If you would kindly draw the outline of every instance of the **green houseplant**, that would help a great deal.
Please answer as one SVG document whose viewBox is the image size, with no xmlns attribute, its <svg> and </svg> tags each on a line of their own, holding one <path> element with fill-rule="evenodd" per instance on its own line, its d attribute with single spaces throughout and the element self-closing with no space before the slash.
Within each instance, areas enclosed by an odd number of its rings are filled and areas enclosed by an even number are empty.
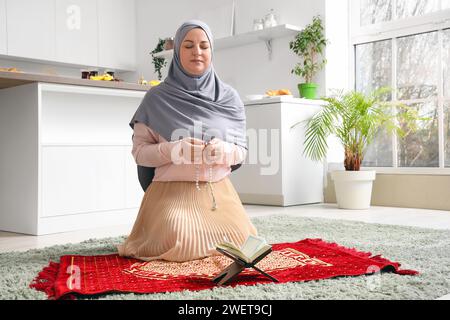
<svg viewBox="0 0 450 320">
<path fill-rule="evenodd" d="M 312 23 L 307 26 L 300 32 L 296 36 L 294 40 L 290 42 L 290 49 L 301 58 L 301 62 L 297 64 L 291 72 L 305 79 L 305 82 L 298 85 L 300 96 L 309 99 L 316 99 L 318 85 L 312 82 L 315 74 L 323 68 L 327 61 L 323 56 L 328 41 L 324 35 L 324 30 L 320 16 L 315 16 Z"/>
<path fill-rule="evenodd" d="M 167 62 L 165 58 L 161 57 L 155 57 L 155 54 L 160 52 L 164 50 L 164 48 L 165 40 L 160 38 L 159 37 L 158 43 L 154 50 L 151 52 L 152 60 L 152 64 L 153 62 L 155 72 L 158 74 L 158 80 L 160 80 L 161 82 L 162 76 L 161 69 L 167 65 Z"/>
<path fill-rule="evenodd" d="M 366 95 L 356 91 L 351 91 L 347 93 L 339 92 L 333 96 L 322 98 L 326 103 L 318 113 L 307 121 L 304 148 L 304 154 L 313 160 L 320 161 L 326 157 L 328 147 L 327 138 L 331 135 L 335 135 L 344 148 L 344 161 L 345 171 L 334 171 L 330 173 L 335 185 L 336 197 L 339 207 L 347 209 L 366 209 L 370 207 L 372 184 L 376 176 L 376 171 L 360 171 L 367 147 L 371 144 L 379 131 L 384 130 L 389 133 L 394 133 L 402 137 L 411 131 L 416 130 L 416 120 L 428 120 L 424 118 L 419 118 L 416 110 L 405 105 L 384 101 L 386 94 L 390 89 L 383 88 Z M 394 107 L 398 111 L 393 113 Z"/>
</svg>

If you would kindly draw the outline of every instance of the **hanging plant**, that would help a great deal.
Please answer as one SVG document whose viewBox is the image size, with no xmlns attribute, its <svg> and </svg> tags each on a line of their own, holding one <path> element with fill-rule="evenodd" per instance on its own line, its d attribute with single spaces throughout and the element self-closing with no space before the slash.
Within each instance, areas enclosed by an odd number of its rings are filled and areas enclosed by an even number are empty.
<svg viewBox="0 0 450 320">
<path fill-rule="evenodd" d="M 158 80 L 160 80 L 161 82 L 162 76 L 161 69 L 167 65 L 167 62 L 165 58 L 161 57 L 155 57 L 155 54 L 160 52 L 164 50 L 164 46 L 165 40 L 160 38 L 159 37 L 158 43 L 155 49 L 151 52 L 152 58 L 152 64 L 153 62 L 155 72 L 158 74 Z"/>
</svg>

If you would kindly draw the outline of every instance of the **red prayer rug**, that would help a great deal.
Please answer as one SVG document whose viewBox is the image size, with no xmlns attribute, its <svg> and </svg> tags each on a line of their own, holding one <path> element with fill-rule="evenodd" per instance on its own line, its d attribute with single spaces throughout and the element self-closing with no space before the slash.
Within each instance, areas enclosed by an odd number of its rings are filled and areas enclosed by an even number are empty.
<svg viewBox="0 0 450 320">
<path fill-rule="evenodd" d="M 220 255 L 187 262 L 171 262 L 159 260 L 147 262 L 135 259 L 121 257 L 117 254 L 92 256 L 66 255 L 61 257 L 59 263 L 50 261 L 49 265 L 42 270 L 29 286 L 46 293 L 49 299 L 76 299 L 77 295 L 92 295 L 113 292 L 153 293 L 189 290 L 194 291 L 215 288 L 216 284 L 211 280 L 226 267 L 233 262 L 230 258 Z M 373 274 L 381 271 L 392 272 L 403 275 L 415 275 L 419 272 L 412 270 L 400 270 L 399 262 L 392 262 L 378 255 L 374 256 L 369 252 L 361 252 L 317 239 L 307 239 L 294 243 L 273 244 L 271 253 L 258 263 L 257 267 L 278 279 L 280 283 L 325 279 L 341 276 L 355 276 Z M 226 286 L 247 285 L 254 285 L 258 283 L 274 283 L 269 278 L 250 268 L 240 273 L 235 279 Z"/>
</svg>

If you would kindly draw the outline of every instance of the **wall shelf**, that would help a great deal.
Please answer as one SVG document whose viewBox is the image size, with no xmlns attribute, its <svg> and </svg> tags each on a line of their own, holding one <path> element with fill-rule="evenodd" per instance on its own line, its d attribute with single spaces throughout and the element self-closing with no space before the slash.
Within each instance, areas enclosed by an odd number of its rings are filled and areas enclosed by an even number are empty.
<svg viewBox="0 0 450 320">
<path fill-rule="evenodd" d="M 216 39 L 215 42 L 215 49 L 223 49 L 237 47 L 259 42 L 262 41 L 266 43 L 267 48 L 269 56 L 269 59 L 271 59 L 272 51 L 272 39 L 279 38 L 289 36 L 295 36 L 301 29 L 299 27 L 287 24 L 283 24 L 275 27 L 254 31 L 249 32 L 228 37 Z M 173 56 L 173 50 L 167 50 L 155 54 L 155 57 L 162 57 L 170 60 Z"/>
</svg>

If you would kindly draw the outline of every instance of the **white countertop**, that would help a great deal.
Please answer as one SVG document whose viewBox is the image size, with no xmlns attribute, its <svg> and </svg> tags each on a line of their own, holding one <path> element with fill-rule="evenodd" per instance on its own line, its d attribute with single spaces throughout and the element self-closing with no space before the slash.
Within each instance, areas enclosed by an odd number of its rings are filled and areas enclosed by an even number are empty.
<svg viewBox="0 0 450 320">
<path fill-rule="evenodd" d="M 326 102 L 322 100 L 314 100 L 301 98 L 297 98 L 292 96 L 288 96 L 284 95 L 286 96 L 280 96 L 266 97 L 261 99 L 255 100 L 243 100 L 245 106 L 256 105 L 270 104 L 283 102 L 284 103 L 298 104 L 309 105 L 322 105 L 326 104 Z"/>
</svg>

